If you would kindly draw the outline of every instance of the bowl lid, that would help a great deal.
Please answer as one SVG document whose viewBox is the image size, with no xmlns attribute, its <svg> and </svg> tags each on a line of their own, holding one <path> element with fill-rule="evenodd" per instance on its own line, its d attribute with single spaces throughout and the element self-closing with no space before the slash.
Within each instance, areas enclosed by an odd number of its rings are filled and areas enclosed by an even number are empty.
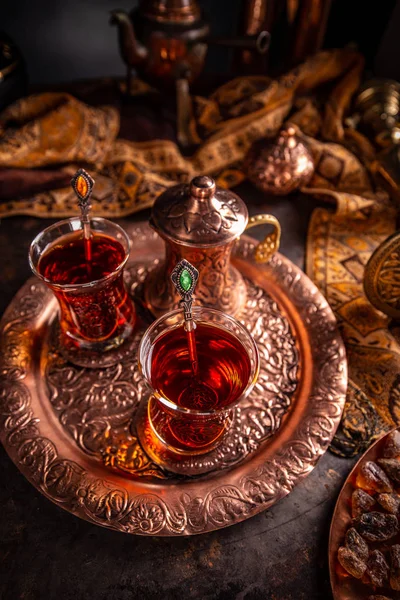
<svg viewBox="0 0 400 600">
<path fill-rule="evenodd" d="M 246 205 L 240 197 L 229 190 L 217 187 L 213 179 L 205 175 L 195 177 L 190 184 L 180 184 L 168 189 L 158 197 L 153 207 L 151 221 L 152 226 L 164 237 L 181 244 L 205 247 L 223 245 L 236 238 L 244 231 L 248 221 L 248 211 Z"/>
</svg>

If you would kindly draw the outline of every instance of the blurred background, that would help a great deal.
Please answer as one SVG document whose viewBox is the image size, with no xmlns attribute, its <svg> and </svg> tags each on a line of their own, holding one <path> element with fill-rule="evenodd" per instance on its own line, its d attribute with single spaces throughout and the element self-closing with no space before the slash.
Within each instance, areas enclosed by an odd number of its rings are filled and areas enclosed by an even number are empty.
<svg viewBox="0 0 400 600">
<path fill-rule="evenodd" d="M 119 55 L 116 29 L 109 26 L 109 12 L 114 9 L 130 10 L 138 5 L 138 0 L 34 0 L 0 0 L 0 29 L 13 39 L 20 49 L 26 60 L 30 84 L 62 82 L 96 77 L 124 75 L 126 71 Z M 353 42 L 366 55 L 368 67 L 378 75 L 400 79 L 400 53 L 398 49 L 398 33 L 400 26 L 400 0 L 381 0 L 377 2 L 366 2 L 362 0 L 321 0 L 329 9 L 326 31 L 323 37 L 323 47 L 340 47 Z M 267 72 L 274 74 L 290 66 L 287 58 L 291 51 L 285 22 L 288 11 L 293 10 L 293 6 L 302 4 L 301 0 L 267 0 L 268 13 L 267 24 L 272 34 L 272 42 L 268 57 Z M 200 4 L 211 23 L 212 33 L 216 35 L 233 35 L 242 32 L 245 0 L 200 0 Z M 209 48 L 205 71 L 209 73 L 226 73 L 235 70 L 234 50 L 227 48 Z"/>
</svg>

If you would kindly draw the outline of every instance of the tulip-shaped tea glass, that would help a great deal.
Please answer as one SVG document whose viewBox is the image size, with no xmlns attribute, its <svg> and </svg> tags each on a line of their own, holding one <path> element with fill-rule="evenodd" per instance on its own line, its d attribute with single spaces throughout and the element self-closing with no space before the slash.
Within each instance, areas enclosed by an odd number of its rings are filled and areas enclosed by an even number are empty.
<svg viewBox="0 0 400 600">
<path fill-rule="evenodd" d="M 80 218 L 72 218 L 55 223 L 40 233 L 30 245 L 29 260 L 33 272 L 39 278 L 54 292 L 60 307 L 60 324 L 62 344 L 68 349 L 74 348 L 82 351 L 104 352 L 118 347 L 132 332 L 135 320 L 135 310 L 124 284 L 123 277 L 123 270 L 129 256 L 130 244 L 128 236 L 120 226 L 102 218 L 91 218 L 91 230 L 90 247 L 84 245 L 88 243 L 84 238 Z"/>
<path fill-rule="evenodd" d="M 231 425 L 234 407 L 252 391 L 259 373 L 259 354 L 254 340 L 245 327 L 235 319 L 220 311 L 203 307 L 194 307 L 192 313 L 195 324 L 194 341 L 196 348 L 196 363 L 194 367 L 190 357 L 187 332 L 184 327 L 184 316 L 182 310 L 176 310 L 166 314 L 153 323 L 144 334 L 139 347 L 139 364 L 143 375 L 150 389 L 150 397 L 139 413 L 138 434 L 142 446 L 151 459 L 171 471 L 179 473 L 196 474 L 207 470 L 201 456 L 213 450 L 221 442 Z M 195 461 L 187 459 L 198 457 Z"/>
</svg>

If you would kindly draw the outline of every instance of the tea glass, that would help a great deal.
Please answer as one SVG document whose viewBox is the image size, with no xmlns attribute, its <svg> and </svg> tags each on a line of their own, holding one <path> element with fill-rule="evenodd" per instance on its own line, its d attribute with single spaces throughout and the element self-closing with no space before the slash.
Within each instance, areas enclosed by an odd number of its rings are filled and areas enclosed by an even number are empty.
<svg viewBox="0 0 400 600">
<path fill-rule="evenodd" d="M 203 409 L 188 408 L 177 403 L 179 398 L 168 396 L 162 392 L 155 382 L 157 375 L 154 371 L 154 351 L 156 346 L 160 354 L 160 339 L 174 339 L 165 335 L 184 326 L 183 310 L 174 310 L 162 316 L 151 325 L 144 334 L 138 350 L 139 366 L 150 391 L 150 397 L 143 404 L 139 413 L 137 432 L 142 446 L 150 458 L 168 470 L 179 473 L 196 474 L 207 470 L 202 466 L 201 457 L 215 449 L 222 441 L 228 432 L 232 423 L 235 407 L 250 394 L 258 378 L 260 362 L 257 346 L 249 331 L 236 319 L 218 310 L 198 306 L 193 308 L 193 317 L 196 324 L 194 335 L 199 331 L 199 325 L 208 325 L 213 339 L 206 352 L 202 352 L 200 335 L 196 342 L 200 377 L 200 386 L 208 383 L 204 377 L 212 366 L 218 366 L 217 375 L 211 383 L 217 393 L 219 400 L 212 408 Z M 172 372 L 171 378 L 181 381 L 181 387 L 185 385 L 184 380 L 188 375 L 190 362 L 188 346 L 185 359 L 187 368 L 182 368 L 182 355 L 184 351 L 182 343 L 177 354 L 176 347 L 163 347 L 164 357 L 171 369 L 171 364 L 175 357 L 177 368 L 180 372 L 178 379 Z M 241 351 L 235 354 L 236 360 L 246 361 L 246 369 L 242 369 L 243 364 L 225 363 L 223 350 L 219 347 L 218 339 L 225 338 L 229 333 Z M 223 395 L 227 388 L 222 385 L 224 378 L 231 383 L 233 391 L 226 402 Z M 245 373 L 245 380 L 239 376 Z M 165 366 L 164 374 L 168 370 Z"/>
<path fill-rule="evenodd" d="M 83 233 L 80 218 L 72 218 L 55 223 L 38 234 L 30 246 L 29 261 L 33 273 L 51 289 L 58 300 L 60 312 L 61 345 L 67 349 L 80 350 L 87 352 L 101 353 L 117 348 L 129 337 L 133 330 L 135 321 L 135 308 L 123 282 L 123 271 L 130 253 L 130 241 L 126 233 L 119 225 L 102 218 L 92 218 L 90 223 L 93 234 L 102 234 L 120 243 L 124 254 L 111 271 L 101 278 L 82 283 L 58 283 L 43 275 L 40 269 L 40 260 L 46 252 L 57 246 L 68 242 L 73 234 L 79 236 L 79 231 Z"/>
</svg>

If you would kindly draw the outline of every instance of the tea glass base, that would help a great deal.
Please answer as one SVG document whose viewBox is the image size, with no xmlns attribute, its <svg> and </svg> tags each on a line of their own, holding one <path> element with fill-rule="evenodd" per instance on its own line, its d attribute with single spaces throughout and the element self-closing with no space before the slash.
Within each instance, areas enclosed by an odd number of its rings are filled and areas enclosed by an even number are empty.
<svg viewBox="0 0 400 600">
<path fill-rule="evenodd" d="M 134 340 L 132 334 L 134 330 L 134 325 L 127 327 L 121 335 L 113 339 L 112 343 L 108 342 L 103 345 L 99 344 L 88 348 L 80 348 L 62 332 L 58 320 L 54 327 L 54 344 L 65 359 L 70 362 L 78 366 L 95 369 L 104 368 L 118 363 L 132 353 L 132 347 Z"/>
<path fill-rule="evenodd" d="M 208 455 L 222 442 L 229 430 L 233 420 L 232 414 L 227 417 L 225 429 L 212 446 L 207 447 L 207 451 L 194 452 L 189 450 L 183 451 L 168 444 L 158 435 L 149 416 L 149 410 L 150 404 L 153 400 L 151 396 L 148 401 L 143 402 L 139 408 L 135 421 L 137 437 L 144 451 L 150 459 L 158 465 L 166 470 L 180 475 L 193 476 L 204 474 L 216 469 L 215 458 L 211 461 L 207 459 Z"/>
</svg>

